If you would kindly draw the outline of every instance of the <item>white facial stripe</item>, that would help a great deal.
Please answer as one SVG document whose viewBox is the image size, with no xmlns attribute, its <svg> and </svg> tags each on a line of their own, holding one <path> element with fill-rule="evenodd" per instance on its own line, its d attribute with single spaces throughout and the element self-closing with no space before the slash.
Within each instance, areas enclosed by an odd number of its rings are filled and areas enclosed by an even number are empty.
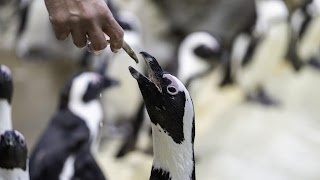
<svg viewBox="0 0 320 180">
<path fill-rule="evenodd" d="M 177 90 L 181 92 L 186 91 L 187 91 L 187 90 L 183 84 L 182 84 L 180 80 L 179 80 L 174 76 L 173 76 L 170 74 L 165 74 L 164 73 L 163 78 L 166 78 L 170 80 L 171 82 L 172 83 L 168 86 L 175 86 L 173 87 L 177 88 Z"/>
<path fill-rule="evenodd" d="M 88 86 L 89 81 L 94 81 L 98 78 L 97 74 L 93 73 L 84 73 L 75 78 L 70 91 L 70 98 L 68 106 L 70 110 L 82 119 L 84 120 L 88 127 L 89 128 L 91 137 L 93 141 L 93 145 L 94 147 L 97 140 L 100 122 L 102 121 L 103 116 L 103 112 L 101 103 L 97 100 L 93 100 L 89 102 L 85 103 L 81 100 L 86 91 Z"/>
</svg>

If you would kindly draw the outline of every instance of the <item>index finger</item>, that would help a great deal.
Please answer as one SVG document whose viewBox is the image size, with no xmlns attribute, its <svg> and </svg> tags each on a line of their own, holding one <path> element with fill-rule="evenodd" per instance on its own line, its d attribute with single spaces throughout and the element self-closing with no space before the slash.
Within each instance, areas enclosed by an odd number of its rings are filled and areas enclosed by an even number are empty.
<svg viewBox="0 0 320 180">
<path fill-rule="evenodd" d="M 110 38 L 110 47 L 113 52 L 115 52 L 122 48 L 123 44 L 123 40 L 124 34 L 123 30 L 116 20 L 112 19 L 114 20 L 110 20 L 108 24 L 105 26 L 104 26 L 103 30 Z"/>
</svg>

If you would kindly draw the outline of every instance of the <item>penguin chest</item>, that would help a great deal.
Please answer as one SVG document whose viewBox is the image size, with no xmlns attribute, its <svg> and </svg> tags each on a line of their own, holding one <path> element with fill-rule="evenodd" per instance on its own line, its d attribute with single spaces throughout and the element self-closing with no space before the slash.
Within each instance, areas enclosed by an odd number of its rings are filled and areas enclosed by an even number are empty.
<svg viewBox="0 0 320 180">
<path fill-rule="evenodd" d="M 0 180 L 29 180 L 29 174 L 25 171 L 21 169 L 16 168 L 8 170 L 9 169 L 4 169 L 0 168 Z"/>
</svg>

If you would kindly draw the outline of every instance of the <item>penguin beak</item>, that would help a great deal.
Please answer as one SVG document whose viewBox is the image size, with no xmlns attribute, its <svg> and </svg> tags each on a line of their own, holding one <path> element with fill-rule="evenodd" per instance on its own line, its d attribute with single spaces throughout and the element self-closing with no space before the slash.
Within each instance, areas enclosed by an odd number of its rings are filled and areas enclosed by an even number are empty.
<svg viewBox="0 0 320 180">
<path fill-rule="evenodd" d="M 148 77 L 145 76 L 133 68 L 134 67 L 129 66 L 129 70 L 132 76 L 137 80 L 139 84 L 151 84 L 155 85 L 159 92 L 162 92 L 161 84 L 161 80 L 163 76 L 163 71 L 161 67 L 158 63 L 156 59 L 152 56 L 146 52 L 140 52 L 140 53 L 143 57 L 147 65 L 147 67 Z"/>
<path fill-rule="evenodd" d="M 10 133 L 6 132 L 3 136 L 2 134 L 0 140 L 3 141 L 6 146 L 13 147 L 15 143 L 14 144 L 15 140 L 14 136 Z"/>
</svg>

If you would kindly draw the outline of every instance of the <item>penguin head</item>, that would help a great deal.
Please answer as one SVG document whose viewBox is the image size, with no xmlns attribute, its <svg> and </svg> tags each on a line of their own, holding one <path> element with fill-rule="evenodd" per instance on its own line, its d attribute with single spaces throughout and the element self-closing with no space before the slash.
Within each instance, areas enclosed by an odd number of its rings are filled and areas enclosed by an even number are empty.
<svg viewBox="0 0 320 180">
<path fill-rule="evenodd" d="M 13 86 L 12 77 L 10 69 L 6 66 L 4 65 L 0 65 L 0 99 L 4 99 L 8 101 L 8 103 L 11 103 L 12 96 L 13 92 Z"/>
<path fill-rule="evenodd" d="M 190 34 L 184 39 L 180 45 L 179 49 L 180 49 L 181 53 L 185 53 L 190 55 L 199 60 L 207 61 L 210 62 L 216 60 L 220 57 L 222 50 L 221 44 L 220 43 L 217 37 L 215 37 L 209 33 L 207 32 L 195 32 Z"/>
<path fill-rule="evenodd" d="M 146 62 L 148 71 L 148 77 L 143 75 L 133 68 L 129 66 L 129 70 L 131 74 L 137 81 L 141 92 L 149 115 L 152 122 L 155 126 L 160 126 L 164 133 L 168 134 L 172 138 L 174 142 L 179 144 L 186 139 L 186 133 L 189 133 L 188 139 L 195 136 L 190 134 L 191 130 L 185 128 L 192 128 L 194 119 L 194 113 L 192 101 L 188 91 L 179 79 L 172 75 L 162 70 L 156 59 L 152 56 L 145 52 L 141 52 L 143 57 Z"/>
<path fill-rule="evenodd" d="M 179 47 L 178 54 L 178 61 L 179 65 L 178 72 L 178 77 L 186 84 L 187 80 L 196 75 L 202 73 L 215 66 L 219 63 L 220 58 L 222 54 L 222 46 L 217 37 L 215 37 L 210 34 L 206 32 L 195 32 L 188 35 L 181 43 Z"/>
<path fill-rule="evenodd" d="M 24 136 L 19 132 L 15 130 L 7 130 L 9 131 L 2 132 L 0 135 L 0 168 L 9 169 L 19 168 L 25 170 L 26 170 L 28 153 L 26 142 Z"/>
<path fill-rule="evenodd" d="M 114 86 L 118 84 L 118 81 L 112 79 L 101 74 L 105 72 L 103 70 L 100 75 L 100 73 L 93 72 L 89 72 L 85 71 L 86 72 L 81 72 L 76 74 L 70 78 L 70 79 L 66 84 L 63 90 L 62 91 L 60 98 L 60 104 L 59 108 L 64 109 L 68 107 L 69 103 L 76 103 L 85 104 L 89 103 L 94 100 L 100 99 L 100 95 L 106 88 Z"/>
</svg>

